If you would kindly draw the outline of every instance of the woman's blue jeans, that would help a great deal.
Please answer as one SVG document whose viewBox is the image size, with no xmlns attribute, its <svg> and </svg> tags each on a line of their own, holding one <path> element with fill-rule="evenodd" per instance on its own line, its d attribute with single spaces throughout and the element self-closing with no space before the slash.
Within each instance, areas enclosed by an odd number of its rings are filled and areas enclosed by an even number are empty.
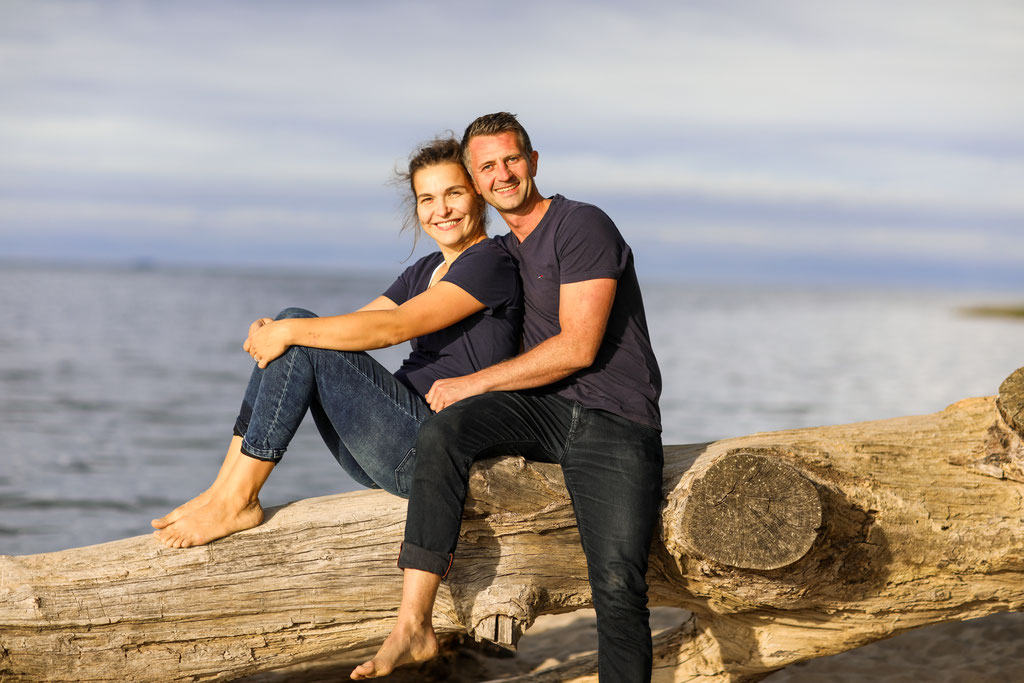
<svg viewBox="0 0 1024 683">
<path fill-rule="evenodd" d="M 574 509 L 587 565 L 597 619 L 599 672 L 600 680 L 613 682 L 650 681 L 652 665 L 652 647 L 647 606 L 646 572 L 651 539 L 661 504 L 663 455 L 660 431 L 602 410 L 584 408 L 575 402 L 555 395 L 527 391 L 487 393 L 455 403 L 424 422 L 417 439 L 417 460 L 399 565 L 445 575 L 452 561 L 459 535 L 470 466 L 475 459 L 506 454 L 560 464 Z"/>
<path fill-rule="evenodd" d="M 400 382 L 382 365 L 365 353 L 328 350 L 293 346 L 263 369 L 255 368 L 251 376 L 233 432 L 242 437 L 242 452 L 247 456 L 276 463 L 280 460 L 307 411 L 311 412 L 322 438 L 343 469 L 359 484 L 405 497 L 409 494 L 416 456 L 415 441 L 420 423 L 433 413 L 423 399 Z M 312 312 L 289 307 L 278 318 L 316 317 Z"/>
</svg>

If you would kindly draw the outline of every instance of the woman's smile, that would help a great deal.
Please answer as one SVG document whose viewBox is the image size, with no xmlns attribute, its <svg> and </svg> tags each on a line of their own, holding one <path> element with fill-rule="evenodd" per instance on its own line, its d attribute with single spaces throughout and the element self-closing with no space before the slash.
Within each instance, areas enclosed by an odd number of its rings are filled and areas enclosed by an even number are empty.
<svg viewBox="0 0 1024 683">
<path fill-rule="evenodd" d="M 482 204 L 467 174 L 461 164 L 441 163 L 418 170 L 412 179 L 416 198 L 417 216 L 424 231 L 435 241 L 448 260 L 485 237 L 484 224 L 482 220 Z"/>
<path fill-rule="evenodd" d="M 461 218 L 435 223 L 435 227 L 441 230 L 449 230 L 457 226 L 463 221 L 464 217 L 459 217 Z"/>
</svg>

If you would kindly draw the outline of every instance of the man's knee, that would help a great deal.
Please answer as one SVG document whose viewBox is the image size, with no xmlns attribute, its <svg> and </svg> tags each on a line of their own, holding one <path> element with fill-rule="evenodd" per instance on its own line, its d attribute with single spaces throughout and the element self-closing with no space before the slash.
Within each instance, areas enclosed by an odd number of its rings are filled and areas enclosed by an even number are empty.
<svg viewBox="0 0 1024 683">
<path fill-rule="evenodd" d="M 647 554 L 641 555 L 632 552 L 633 557 L 620 558 L 596 556 L 592 551 L 587 557 L 588 571 L 594 592 L 616 597 L 621 596 L 631 603 L 641 599 L 645 604 L 647 590 L 646 573 L 648 562 Z"/>
<path fill-rule="evenodd" d="M 476 396 L 459 402 L 426 419 L 421 425 L 416 438 L 417 465 L 416 470 L 418 477 L 431 470 L 446 470 L 453 467 L 460 471 L 467 471 L 474 458 L 487 448 L 495 437 L 495 425 L 489 412 L 479 410 L 479 405 L 486 405 L 487 401 L 475 401 L 483 397 Z"/>
<path fill-rule="evenodd" d="M 443 443 L 447 430 L 443 422 L 439 422 L 439 418 L 440 414 L 436 414 L 429 417 L 421 423 L 416 439 L 416 444 L 417 452 L 424 450 L 432 450 L 438 445 Z"/>
<path fill-rule="evenodd" d="M 457 443 L 463 419 L 462 415 L 452 406 L 426 419 L 421 425 L 416 438 L 416 446 L 417 452 L 421 458 L 423 453 L 432 454 L 444 451 L 449 447 Z"/>
<path fill-rule="evenodd" d="M 458 402 L 433 415 L 423 422 L 417 437 L 417 449 L 442 447 L 469 440 L 474 440 L 481 430 L 492 431 L 494 425 L 490 423 L 490 414 L 485 408 L 491 401 L 491 395 L 481 395 L 471 397 Z"/>
</svg>

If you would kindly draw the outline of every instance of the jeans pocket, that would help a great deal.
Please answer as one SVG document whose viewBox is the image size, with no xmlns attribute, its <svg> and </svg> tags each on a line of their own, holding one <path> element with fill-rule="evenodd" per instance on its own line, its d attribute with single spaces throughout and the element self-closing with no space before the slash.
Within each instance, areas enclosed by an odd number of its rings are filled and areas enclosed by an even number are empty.
<svg viewBox="0 0 1024 683">
<path fill-rule="evenodd" d="M 401 497 L 408 498 L 412 483 L 414 473 L 416 458 L 416 450 L 414 446 L 407 453 L 395 470 L 395 476 L 396 490 Z"/>
</svg>

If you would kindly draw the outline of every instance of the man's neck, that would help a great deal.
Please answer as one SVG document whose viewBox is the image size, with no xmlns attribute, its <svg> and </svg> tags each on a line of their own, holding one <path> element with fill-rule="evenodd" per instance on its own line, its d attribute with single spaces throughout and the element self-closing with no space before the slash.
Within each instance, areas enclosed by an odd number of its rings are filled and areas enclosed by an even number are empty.
<svg viewBox="0 0 1024 683">
<path fill-rule="evenodd" d="M 535 187 L 532 199 L 514 212 L 499 212 L 511 231 L 521 243 L 537 227 L 548 210 L 551 200 L 543 197 Z"/>
</svg>

